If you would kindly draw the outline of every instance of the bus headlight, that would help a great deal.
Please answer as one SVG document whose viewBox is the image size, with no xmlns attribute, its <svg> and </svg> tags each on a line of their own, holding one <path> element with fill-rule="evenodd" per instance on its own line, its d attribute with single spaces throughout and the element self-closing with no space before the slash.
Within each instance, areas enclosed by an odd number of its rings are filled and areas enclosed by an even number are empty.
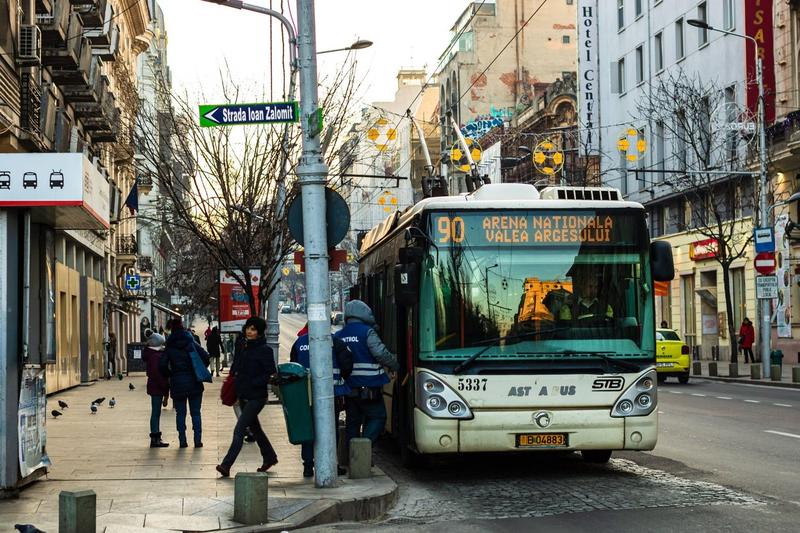
<svg viewBox="0 0 800 533">
<path fill-rule="evenodd" d="M 418 373 L 417 378 L 416 405 L 430 417 L 440 419 L 472 419 L 473 415 L 466 402 L 456 392 L 440 379 L 427 372 L 423 371 Z"/>
<path fill-rule="evenodd" d="M 651 369 L 634 381 L 634 382 L 618 399 L 612 409 L 611 414 L 612 417 L 645 416 L 650 415 L 657 405 L 657 391 L 655 385 L 656 377 L 656 373 L 655 369 Z"/>
</svg>

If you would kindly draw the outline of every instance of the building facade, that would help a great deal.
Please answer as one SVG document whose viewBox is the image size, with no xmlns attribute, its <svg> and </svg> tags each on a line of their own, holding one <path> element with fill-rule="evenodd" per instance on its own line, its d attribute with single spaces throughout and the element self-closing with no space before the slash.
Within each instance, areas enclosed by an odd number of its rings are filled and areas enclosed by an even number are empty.
<svg viewBox="0 0 800 533">
<path fill-rule="evenodd" d="M 586 0 L 581 5 L 595 8 L 598 35 L 596 48 L 599 104 L 599 151 L 601 173 L 604 184 L 618 188 L 627 199 L 642 203 L 647 208 L 652 238 L 670 241 L 674 251 L 675 279 L 657 290 L 657 320 L 679 331 L 700 357 L 728 359 L 733 336 L 728 327 L 728 308 L 736 331 L 745 315 L 755 322 L 756 305 L 752 239 L 757 191 L 753 172 L 758 170 L 753 91 L 757 89 L 754 73 L 754 50 L 747 50 L 745 39 L 692 26 L 689 21 L 696 18 L 720 29 L 744 35 L 758 19 L 755 3 L 736 0 L 714 2 L 646 0 L 642 1 L 618 0 L 613 8 Z M 731 257 L 727 279 L 721 262 L 720 240 L 710 234 L 717 221 Z M 694 112 L 698 127 L 694 135 L 684 127 L 690 114 Z M 774 92 L 769 65 L 764 64 L 768 92 Z M 668 93 L 673 96 L 661 113 L 653 111 Z M 771 57 L 772 41 L 758 44 Z M 761 23 L 770 27 L 771 17 Z"/>
</svg>

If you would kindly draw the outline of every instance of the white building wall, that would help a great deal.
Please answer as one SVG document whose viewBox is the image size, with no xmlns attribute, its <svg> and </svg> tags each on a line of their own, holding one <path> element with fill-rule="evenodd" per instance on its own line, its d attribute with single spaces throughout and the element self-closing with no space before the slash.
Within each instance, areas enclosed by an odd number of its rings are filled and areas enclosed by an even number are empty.
<svg viewBox="0 0 800 533">
<path fill-rule="evenodd" d="M 705 82 L 724 88 L 735 84 L 737 105 L 745 106 L 745 39 L 709 31 L 707 44 L 700 46 L 700 29 L 687 25 L 686 20 L 698 18 L 698 2 L 694 0 L 641 0 L 643 14 L 636 17 L 634 0 L 624 0 L 624 25 L 618 29 L 617 1 L 598 0 L 600 7 L 598 13 L 601 158 L 601 168 L 604 184 L 622 189 L 631 200 L 646 201 L 654 197 L 639 191 L 648 184 L 637 180 L 633 172 L 628 172 L 625 180 L 621 167 L 617 143 L 628 127 L 644 128 L 648 147 L 643 164 L 646 168 L 655 166 L 655 152 L 652 148 L 653 126 L 638 118 L 637 104 L 656 88 L 660 78 L 683 71 L 690 78 L 698 76 Z M 707 21 L 711 26 L 723 28 L 723 0 L 707 0 Z M 744 0 L 732 0 L 734 19 L 733 32 L 744 33 Z M 618 93 L 613 92 L 617 63 L 623 57 L 625 61 L 625 90 Z M 654 38 L 658 33 L 662 33 L 663 69 L 656 72 Z M 643 45 L 644 59 L 644 80 L 638 84 L 636 78 L 636 48 Z M 676 23 L 679 19 L 683 21 L 684 58 L 677 58 Z M 665 168 L 670 168 L 672 149 L 667 139 Z M 655 176 L 650 176 L 646 179 L 651 183 Z M 638 163 L 628 163 L 631 167 Z"/>
</svg>

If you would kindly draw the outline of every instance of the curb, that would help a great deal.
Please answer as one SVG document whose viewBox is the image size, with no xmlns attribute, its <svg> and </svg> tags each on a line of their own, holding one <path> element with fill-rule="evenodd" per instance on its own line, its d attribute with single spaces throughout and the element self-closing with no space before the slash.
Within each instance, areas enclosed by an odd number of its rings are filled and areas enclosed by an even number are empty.
<svg viewBox="0 0 800 533">
<path fill-rule="evenodd" d="M 716 376 L 696 375 L 692 374 L 690 378 L 705 379 L 713 381 L 732 383 L 750 384 L 781 388 L 785 388 L 800 389 L 800 383 L 782 381 L 752 380 L 740 378 L 734 378 L 723 376 Z"/>
<path fill-rule="evenodd" d="M 230 533 L 263 533 L 288 530 L 328 524 L 345 521 L 353 522 L 374 520 L 383 516 L 397 499 L 398 491 L 397 484 L 387 476 L 385 477 L 392 485 L 382 493 L 360 498 L 352 498 L 347 500 L 327 499 L 317 500 L 283 521 L 259 525 L 231 528 L 220 530 Z"/>
</svg>

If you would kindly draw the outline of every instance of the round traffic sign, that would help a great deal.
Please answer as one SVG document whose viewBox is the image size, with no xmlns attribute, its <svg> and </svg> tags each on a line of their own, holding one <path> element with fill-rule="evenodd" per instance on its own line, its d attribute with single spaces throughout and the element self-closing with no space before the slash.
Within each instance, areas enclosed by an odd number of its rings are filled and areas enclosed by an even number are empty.
<svg viewBox="0 0 800 533">
<path fill-rule="evenodd" d="M 757 272 L 762 275 L 768 275 L 774 273 L 777 265 L 774 252 L 761 252 L 756 255 L 754 261 L 754 265 Z"/>
<path fill-rule="evenodd" d="M 329 248 L 336 246 L 346 235 L 350 225 L 350 213 L 347 203 L 340 194 L 330 188 L 325 187 L 325 194 L 327 244 Z M 290 233 L 293 239 L 302 246 L 304 245 L 303 230 L 302 201 L 302 193 L 299 193 L 288 206 L 287 217 Z"/>
</svg>

